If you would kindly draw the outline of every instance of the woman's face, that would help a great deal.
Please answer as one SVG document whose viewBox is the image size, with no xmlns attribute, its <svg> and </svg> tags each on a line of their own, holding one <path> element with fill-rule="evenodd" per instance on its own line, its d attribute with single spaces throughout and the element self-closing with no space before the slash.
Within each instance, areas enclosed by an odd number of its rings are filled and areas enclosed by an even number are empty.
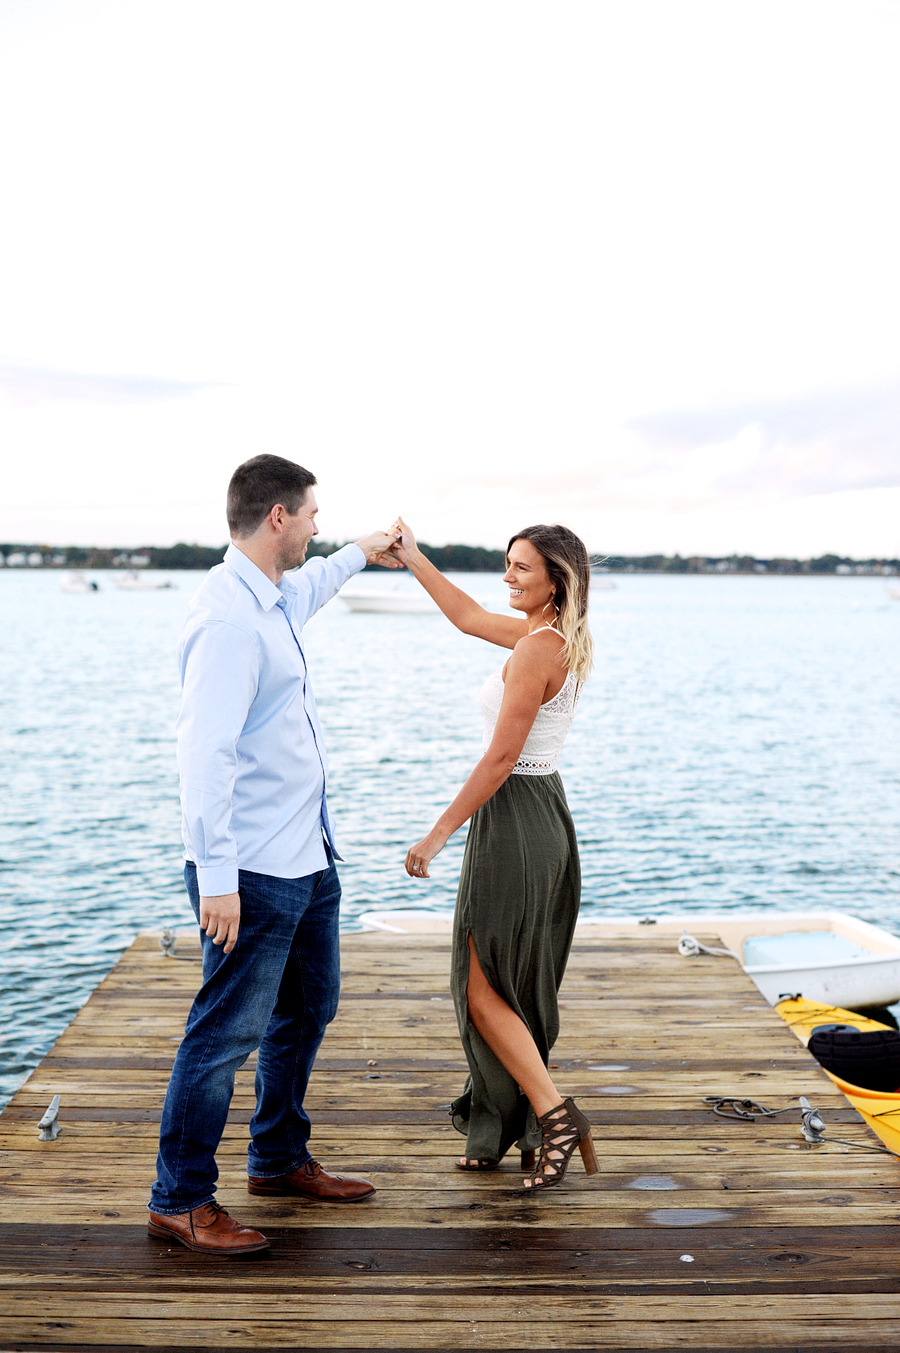
<svg viewBox="0 0 900 1353">
<path fill-rule="evenodd" d="M 512 544 L 507 558 L 508 566 L 504 579 L 510 589 L 509 603 L 512 608 L 527 614 L 541 611 L 552 598 L 555 590 L 548 573 L 543 557 L 529 540 L 517 539 Z"/>
</svg>

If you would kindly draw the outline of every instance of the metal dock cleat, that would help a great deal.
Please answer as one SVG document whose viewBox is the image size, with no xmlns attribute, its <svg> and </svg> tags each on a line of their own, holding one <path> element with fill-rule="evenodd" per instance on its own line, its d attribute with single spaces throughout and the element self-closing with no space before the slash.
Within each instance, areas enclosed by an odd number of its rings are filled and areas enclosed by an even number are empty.
<svg viewBox="0 0 900 1353">
<path fill-rule="evenodd" d="M 164 956 L 168 958 L 184 961 L 199 961 L 202 956 L 198 953 L 176 953 L 177 939 L 177 932 L 170 926 L 163 929 L 159 944 Z"/>
<path fill-rule="evenodd" d="M 811 1105 L 805 1096 L 800 1096 L 799 1101 L 801 1113 L 801 1124 L 803 1135 L 807 1142 L 817 1144 L 825 1140 L 826 1125 L 818 1110 Z"/>
<path fill-rule="evenodd" d="M 39 1141 L 54 1141 L 62 1130 L 58 1122 L 58 1115 L 60 1100 L 60 1094 L 55 1094 L 39 1123 Z"/>
</svg>

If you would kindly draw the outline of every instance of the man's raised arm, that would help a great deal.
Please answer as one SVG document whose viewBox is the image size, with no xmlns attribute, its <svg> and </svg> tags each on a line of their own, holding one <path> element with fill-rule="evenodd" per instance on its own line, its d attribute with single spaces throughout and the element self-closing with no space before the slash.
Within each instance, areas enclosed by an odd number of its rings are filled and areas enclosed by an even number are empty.
<svg viewBox="0 0 900 1353">
<path fill-rule="evenodd" d="M 346 582 L 368 564 L 375 563 L 388 568 L 402 568 L 402 564 L 389 552 L 398 537 L 398 533 L 378 531 L 353 544 L 347 545 L 327 556 L 317 556 L 307 561 L 298 572 L 289 575 L 297 588 L 299 596 L 298 606 L 304 623 L 325 604 L 332 599 Z"/>
</svg>

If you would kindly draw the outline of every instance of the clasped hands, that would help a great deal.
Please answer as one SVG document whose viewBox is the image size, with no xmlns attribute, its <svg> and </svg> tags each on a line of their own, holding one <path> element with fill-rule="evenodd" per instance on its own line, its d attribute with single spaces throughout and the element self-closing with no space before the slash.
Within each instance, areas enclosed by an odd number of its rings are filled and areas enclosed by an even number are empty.
<svg viewBox="0 0 900 1353">
<path fill-rule="evenodd" d="M 415 536 L 399 516 L 387 531 L 374 533 L 356 542 L 365 555 L 367 563 L 390 569 L 403 568 L 405 563 L 403 555 L 409 555 L 416 547 Z"/>
</svg>

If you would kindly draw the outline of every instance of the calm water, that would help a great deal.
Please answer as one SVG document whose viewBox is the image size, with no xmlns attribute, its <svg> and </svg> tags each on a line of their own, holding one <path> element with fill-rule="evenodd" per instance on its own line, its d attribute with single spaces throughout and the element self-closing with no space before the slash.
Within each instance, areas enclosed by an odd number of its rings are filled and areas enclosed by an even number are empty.
<svg viewBox="0 0 900 1353">
<path fill-rule="evenodd" d="M 744 907 L 841 908 L 900 931 L 900 606 L 875 579 L 627 576 L 595 595 L 593 616 L 601 656 L 564 752 L 562 768 L 582 847 L 586 911 L 650 914 L 671 910 Z M 182 889 L 177 787 L 172 730 L 179 699 L 174 649 L 187 601 L 202 575 L 171 574 L 178 590 L 139 594 L 117 591 L 110 574 L 96 574 L 102 590 L 90 596 L 63 594 L 58 574 L 0 572 L 0 916 L 7 939 L 0 953 L 0 1104 L 24 1078 L 138 930 L 193 923 Z M 501 661 L 500 651 L 456 633 L 440 616 L 353 615 L 336 599 L 307 628 L 310 659 L 329 748 L 348 926 L 364 910 L 405 905 L 451 907 L 464 834 L 433 864 L 433 880 L 416 885 L 401 868 L 405 851 L 431 824 L 480 753 L 480 682 Z M 461 586 L 502 609 L 506 591 L 497 575 L 462 575 Z M 357 584 L 381 589 L 394 580 L 367 574 Z"/>
</svg>

